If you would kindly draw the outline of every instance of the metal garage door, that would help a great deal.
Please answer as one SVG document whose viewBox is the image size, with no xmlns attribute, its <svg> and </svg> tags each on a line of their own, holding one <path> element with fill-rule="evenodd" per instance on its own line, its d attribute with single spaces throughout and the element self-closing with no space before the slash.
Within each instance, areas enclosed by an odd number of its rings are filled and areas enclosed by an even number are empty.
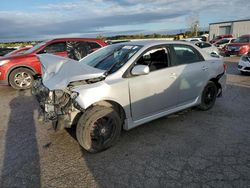
<svg viewBox="0 0 250 188">
<path fill-rule="evenodd" d="M 231 26 L 222 26 L 220 27 L 219 28 L 219 34 L 222 35 L 227 34 L 231 34 Z"/>
</svg>

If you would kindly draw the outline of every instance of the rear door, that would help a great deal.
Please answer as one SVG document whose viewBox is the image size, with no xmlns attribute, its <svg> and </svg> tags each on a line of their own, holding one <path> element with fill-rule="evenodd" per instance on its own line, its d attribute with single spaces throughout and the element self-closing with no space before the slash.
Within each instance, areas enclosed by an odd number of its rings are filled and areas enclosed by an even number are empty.
<svg viewBox="0 0 250 188">
<path fill-rule="evenodd" d="M 173 44 L 171 50 L 173 50 L 173 54 L 171 64 L 172 62 L 171 66 L 175 67 L 179 67 L 179 69 L 183 71 L 180 73 L 178 81 L 178 87 L 177 89 L 178 93 L 176 93 L 178 96 L 178 106 L 184 105 L 187 104 L 194 102 L 201 93 L 208 80 L 209 77 L 208 72 L 208 67 L 205 62 L 204 59 L 200 53 L 193 47 L 189 45 L 179 44 Z"/>
</svg>

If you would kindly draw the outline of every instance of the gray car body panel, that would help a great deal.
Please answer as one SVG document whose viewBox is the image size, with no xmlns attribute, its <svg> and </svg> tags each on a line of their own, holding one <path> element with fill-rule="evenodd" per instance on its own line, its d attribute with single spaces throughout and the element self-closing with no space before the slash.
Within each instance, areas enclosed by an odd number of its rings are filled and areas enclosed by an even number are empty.
<svg viewBox="0 0 250 188">
<path fill-rule="evenodd" d="M 128 130 L 142 124 L 172 113 L 200 104 L 203 89 L 209 80 L 216 77 L 224 72 L 223 63 L 223 59 L 220 57 L 213 57 L 211 56 L 194 45 L 185 42 L 173 41 L 140 41 L 136 42 L 126 42 L 125 45 L 139 45 L 143 46 L 131 59 L 116 72 L 107 76 L 104 80 L 95 83 L 80 85 L 71 90 L 80 94 L 75 100 L 84 109 L 86 109 L 92 105 L 102 101 L 110 101 L 118 103 L 124 110 L 126 117 L 124 125 L 124 129 Z M 123 77 L 124 74 L 144 51 L 155 46 L 168 45 L 171 44 L 180 44 L 189 45 L 196 49 L 203 57 L 205 61 L 170 67 L 158 70 L 145 75 L 129 77 Z M 65 89 L 67 83 L 81 79 L 92 78 L 103 75 L 104 71 L 90 67 L 86 65 L 80 65 L 79 61 L 73 63 L 78 66 L 75 68 L 66 66 L 56 69 L 58 73 L 50 78 L 43 74 L 43 84 L 50 89 Z M 224 89 L 226 77 L 224 73 L 219 81 Z M 50 71 L 55 69 L 50 68 L 49 62 L 42 66 L 47 68 L 47 75 L 51 74 Z M 71 72 L 69 75 L 64 68 L 71 68 L 74 70 L 67 70 Z M 193 75 L 195 70 L 199 72 L 199 75 Z M 42 64 L 44 64 L 42 55 L 40 58 Z M 150 81 L 150 85 L 146 85 L 146 81 Z M 65 76 L 65 80 L 62 81 L 63 76 Z M 182 100 L 185 95 L 186 99 Z M 166 104 L 163 103 L 167 100 Z"/>
</svg>

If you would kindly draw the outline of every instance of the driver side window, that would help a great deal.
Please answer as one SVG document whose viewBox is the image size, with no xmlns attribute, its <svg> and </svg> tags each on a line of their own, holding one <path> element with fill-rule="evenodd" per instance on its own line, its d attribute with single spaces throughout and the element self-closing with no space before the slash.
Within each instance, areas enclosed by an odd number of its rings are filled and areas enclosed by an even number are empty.
<svg viewBox="0 0 250 188">
<path fill-rule="evenodd" d="M 145 65 L 149 66 L 150 72 L 153 71 L 158 70 L 163 68 L 168 67 L 168 52 L 166 48 L 165 47 L 162 47 L 158 48 L 152 49 L 144 53 L 138 60 L 136 64 L 139 65 Z"/>
</svg>

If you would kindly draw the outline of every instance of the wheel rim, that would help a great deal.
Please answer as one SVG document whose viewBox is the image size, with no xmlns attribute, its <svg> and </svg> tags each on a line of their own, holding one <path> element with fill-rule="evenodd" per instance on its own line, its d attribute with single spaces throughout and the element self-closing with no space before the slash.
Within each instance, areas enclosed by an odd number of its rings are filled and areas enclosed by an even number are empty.
<svg viewBox="0 0 250 188">
<path fill-rule="evenodd" d="M 32 82 L 32 77 L 29 73 L 25 72 L 17 72 L 19 73 L 15 74 L 14 78 L 14 82 L 17 86 L 21 88 L 25 88 L 30 86 Z"/>
<path fill-rule="evenodd" d="M 106 116 L 95 121 L 92 127 L 91 134 L 90 132 L 91 139 L 94 144 L 98 146 L 102 146 L 108 143 L 112 138 L 114 134 L 115 130 L 115 122 L 113 118 Z"/>
<path fill-rule="evenodd" d="M 207 87 L 206 92 L 205 90 L 204 102 L 206 105 L 211 105 L 214 101 L 216 94 L 216 89 L 214 87 L 210 86 L 211 87 Z"/>
</svg>

